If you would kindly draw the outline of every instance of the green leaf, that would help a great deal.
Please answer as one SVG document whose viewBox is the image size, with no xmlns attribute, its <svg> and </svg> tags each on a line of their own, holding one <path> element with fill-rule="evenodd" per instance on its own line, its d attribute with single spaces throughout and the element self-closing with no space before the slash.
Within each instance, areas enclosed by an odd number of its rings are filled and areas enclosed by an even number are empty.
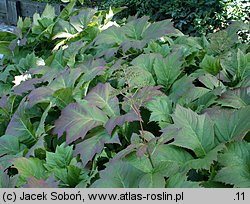
<svg viewBox="0 0 250 204">
<path fill-rule="evenodd" d="M 193 85 L 194 77 L 189 76 L 185 75 L 179 79 L 172 85 L 169 96 L 172 101 L 176 103 L 183 98 L 185 98 L 187 96 L 191 89 L 192 89 L 196 86 Z"/>
<path fill-rule="evenodd" d="M 137 169 L 128 163 L 129 162 L 118 161 L 113 164 L 106 167 L 106 169 L 100 172 L 100 179 L 94 182 L 91 186 L 91 187 L 96 188 L 138 188 L 140 180 L 141 180 L 142 172 Z"/>
<path fill-rule="evenodd" d="M 26 148 L 26 146 L 22 144 L 20 144 L 18 138 L 14 136 L 10 135 L 4 135 L 0 137 L 0 156 L 2 156 L 6 154 L 9 155 L 14 155 L 20 152 Z"/>
<path fill-rule="evenodd" d="M 166 58 L 158 57 L 155 60 L 154 66 L 154 70 L 156 75 L 158 84 L 164 85 L 166 89 L 169 89 L 170 87 L 178 77 L 181 73 L 182 65 L 181 56 L 180 52 L 176 52 L 167 56 Z"/>
<path fill-rule="evenodd" d="M 52 59 L 51 63 L 50 61 L 48 65 L 46 62 L 46 65 L 52 67 L 53 69 L 62 70 L 63 70 L 66 64 L 64 60 L 63 59 L 63 50 L 61 49 L 59 50 L 54 54 L 52 55 Z"/>
<path fill-rule="evenodd" d="M 224 144 L 220 144 L 210 151 L 203 157 L 191 160 L 185 163 L 185 165 L 183 167 L 182 171 L 187 172 L 191 169 L 201 170 L 202 169 L 210 170 L 211 166 L 213 163 L 213 162 L 218 160 L 218 156 L 219 152 L 223 150 L 225 147 L 225 145 Z"/>
<path fill-rule="evenodd" d="M 10 42 L 15 39 L 16 39 L 17 36 L 13 33 L 12 32 L 4 31 L 0 31 L 0 41 L 3 41 Z"/>
<path fill-rule="evenodd" d="M 131 21 L 124 26 L 123 25 L 122 29 L 127 37 L 131 39 L 140 40 L 142 39 L 142 35 L 146 28 L 148 27 L 149 23 L 148 24 L 149 17 L 145 16 L 144 17 Z"/>
<path fill-rule="evenodd" d="M 34 52 L 31 52 L 33 53 L 27 55 L 26 57 L 21 59 L 18 64 L 17 67 L 17 69 L 21 72 L 19 73 L 24 73 L 30 69 L 35 67 L 38 66 L 42 59 L 39 58 L 35 56 Z"/>
<path fill-rule="evenodd" d="M 134 88 L 141 88 L 147 86 L 154 86 L 155 84 L 155 82 L 151 73 L 148 71 L 140 67 L 136 66 L 129 66 L 131 67 L 127 67 L 125 71 L 125 75 L 128 79 L 126 80 L 129 81 L 130 86 Z"/>
<path fill-rule="evenodd" d="M 80 39 L 79 41 L 73 42 L 67 47 L 68 48 L 64 50 L 64 55 L 63 57 L 69 67 L 74 67 L 76 58 L 76 56 L 81 48 L 85 45 L 84 44 Z"/>
<path fill-rule="evenodd" d="M 120 29 L 118 27 L 114 26 L 112 26 L 98 35 L 95 40 L 95 44 L 97 45 L 108 44 L 116 44 L 120 45 L 126 38 L 123 32 L 120 32 Z"/>
<path fill-rule="evenodd" d="M 172 112 L 172 103 L 168 96 L 161 96 L 159 97 L 157 97 L 153 100 L 146 103 L 146 108 L 151 111 L 151 113 L 149 121 L 151 122 L 153 121 L 158 122 L 159 126 L 162 128 L 166 127 L 167 125 L 171 123 L 171 119 L 170 115 Z"/>
<path fill-rule="evenodd" d="M 10 46 L 10 42 L 8 41 L 0 41 L 0 54 L 6 55 L 7 56 L 11 56 L 12 53 L 9 47 Z"/>
<path fill-rule="evenodd" d="M 157 173 L 148 173 L 150 174 L 145 174 L 141 179 L 139 184 L 139 188 L 164 188 L 165 186 L 165 180 L 163 176 L 161 174 Z"/>
<path fill-rule="evenodd" d="M 148 54 L 142 54 L 132 60 L 131 63 L 132 65 L 137 66 L 144 69 L 148 71 L 152 74 L 154 73 L 153 68 L 154 63 L 155 59 L 157 56 L 156 54 L 152 53 Z"/>
<path fill-rule="evenodd" d="M 213 75 L 217 75 L 220 71 L 220 62 L 218 58 L 208 55 L 205 55 L 205 56 L 200 64 L 200 67 L 205 70 L 209 73 Z"/>
<path fill-rule="evenodd" d="M 233 142 L 235 143 L 230 143 L 226 149 L 225 149 L 224 153 L 220 155 L 219 162 L 219 163 L 223 165 L 223 167 L 218 173 L 213 180 L 217 181 L 224 182 L 224 183 L 234 185 L 234 187 L 243 188 L 249 188 L 250 186 L 250 162 L 249 164 L 250 156 L 250 144 L 245 142 Z"/>
<path fill-rule="evenodd" d="M 44 11 L 43 12 L 41 18 L 43 18 L 54 19 L 56 16 L 55 12 L 55 8 L 52 6 L 48 4 L 47 4 Z"/>
<path fill-rule="evenodd" d="M 142 36 L 144 40 L 158 39 L 159 38 L 164 36 L 168 34 L 176 34 L 177 32 L 172 23 L 171 20 L 167 19 L 168 20 L 165 20 L 153 23 L 143 32 Z"/>
<path fill-rule="evenodd" d="M 48 116 L 48 114 L 50 110 L 52 107 L 52 103 L 50 103 L 45 110 L 42 115 L 38 126 L 35 134 L 38 139 L 43 135 L 45 135 L 45 121 Z"/>
<path fill-rule="evenodd" d="M 226 142 L 228 142 L 236 140 L 242 140 L 246 134 L 250 131 L 250 122 L 249 118 L 250 112 L 250 106 L 245 107 L 238 110 L 217 109 L 215 109 L 208 111 L 209 116 L 210 116 L 215 123 L 215 131 L 216 139 L 218 144 Z"/>
<path fill-rule="evenodd" d="M 32 176 L 38 179 L 45 179 L 47 178 L 47 174 L 45 169 L 43 165 L 44 163 L 44 162 L 36 158 L 16 158 L 18 159 L 14 159 L 13 163 L 15 168 L 18 170 L 19 177 L 20 183 L 24 183 L 25 182 L 27 178 L 32 177 Z"/>
<path fill-rule="evenodd" d="M 78 15 L 73 16 L 70 18 L 70 22 L 73 27 L 79 32 L 80 32 L 84 29 L 86 29 L 91 22 L 92 22 L 96 12 L 98 12 L 94 9 L 89 8 L 85 8 L 81 10 Z"/>
<path fill-rule="evenodd" d="M 8 173 L 1 168 L 3 167 L 0 167 L 0 188 L 15 188 L 18 177 L 17 175 L 13 176 L 13 177 L 8 175 Z"/>
<path fill-rule="evenodd" d="M 177 173 L 177 174 L 171 177 L 167 180 L 166 187 L 169 188 L 200 188 L 199 183 L 197 182 L 188 181 L 186 176 L 185 174 Z"/>
<path fill-rule="evenodd" d="M 233 76 L 233 80 L 234 79 L 242 80 L 246 78 L 250 75 L 250 54 L 245 54 L 239 49 L 238 48 L 237 52 L 231 51 L 233 52 L 228 52 L 228 54 L 223 57 L 221 61 L 221 66 Z"/>
<path fill-rule="evenodd" d="M 54 169 L 55 175 L 61 182 L 60 187 L 68 187 L 73 188 L 77 186 L 82 180 L 83 183 L 86 178 L 86 175 L 85 175 L 83 170 L 77 166 L 71 165 L 66 168 L 60 169 Z"/>
<path fill-rule="evenodd" d="M 178 146 L 187 148 L 195 152 L 196 156 L 201 157 L 201 156 L 205 156 L 214 146 L 214 131 L 213 124 L 209 117 L 207 115 L 203 114 L 204 115 L 199 115 L 191 110 L 189 109 L 184 108 L 178 105 L 177 105 L 176 109 L 173 115 L 173 119 L 175 127 L 180 128 L 180 130 L 177 135 L 173 144 Z"/>
<path fill-rule="evenodd" d="M 65 143 L 64 143 L 59 146 L 56 147 L 56 149 L 55 153 L 51 152 L 46 152 L 46 162 L 44 165 L 48 171 L 52 171 L 57 168 L 66 168 L 70 163 L 73 157 L 73 146 L 70 146 L 64 147 L 65 145 Z"/>
<path fill-rule="evenodd" d="M 183 149 L 179 147 L 177 147 L 171 144 L 170 145 L 164 144 L 156 147 L 151 156 L 154 167 L 155 167 L 153 172 L 158 172 L 165 176 L 166 177 L 172 176 L 182 168 L 184 164 L 190 160 L 194 159 L 193 158 L 188 152 Z"/>
<path fill-rule="evenodd" d="M 250 105 L 250 95 L 249 88 L 237 88 L 239 89 L 229 90 L 223 93 L 217 101 L 218 103 L 219 104 L 224 107 L 229 107 L 237 109 L 242 108 L 248 105 Z"/>
</svg>

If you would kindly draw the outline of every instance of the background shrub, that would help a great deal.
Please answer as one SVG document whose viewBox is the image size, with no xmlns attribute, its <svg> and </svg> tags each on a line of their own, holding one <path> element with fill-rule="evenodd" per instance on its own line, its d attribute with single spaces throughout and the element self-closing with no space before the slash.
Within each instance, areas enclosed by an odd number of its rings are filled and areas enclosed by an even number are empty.
<svg viewBox="0 0 250 204">
<path fill-rule="evenodd" d="M 126 17 L 130 15 L 135 15 L 136 13 L 140 16 L 146 15 L 150 16 L 153 21 L 157 20 L 161 20 L 171 18 L 174 23 L 175 27 L 182 31 L 183 33 L 198 36 L 196 35 L 206 34 L 214 31 L 220 29 L 225 28 L 231 20 L 238 20 L 249 21 L 250 5 L 247 0 L 153 0 L 110 0 L 106 1 L 102 0 L 90 1 L 92 0 L 87 0 L 86 3 L 89 6 L 97 6 L 100 8 L 106 9 L 111 6 L 112 7 L 122 7 L 126 6 L 128 8 L 121 13 L 121 17 Z"/>
</svg>

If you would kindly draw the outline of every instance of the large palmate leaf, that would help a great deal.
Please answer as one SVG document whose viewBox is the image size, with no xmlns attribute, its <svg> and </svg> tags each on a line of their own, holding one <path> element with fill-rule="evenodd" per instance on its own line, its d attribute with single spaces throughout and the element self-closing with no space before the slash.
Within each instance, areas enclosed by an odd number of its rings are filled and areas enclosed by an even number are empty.
<svg viewBox="0 0 250 204">
<path fill-rule="evenodd" d="M 177 32 L 177 31 L 174 27 L 171 21 L 172 20 L 167 19 L 162 21 L 156 22 L 152 24 L 143 32 L 142 37 L 143 39 L 148 41 L 152 39 L 156 39 L 165 36 L 167 34 L 176 34 Z"/>
<path fill-rule="evenodd" d="M 216 161 L 218 160 L 218 156 L 219 152 L 223 150 L 225 146 L 223 145 L 225 144 L 220 144 L 210 151 L 203 157 L 195 159 L 190 160 L 183 165 L 183 169 L 181 169 L 185 172 L 187 172 L 191 169 L 195 169 L 199 170 L 204 169 L 209 170 L 214 161 Z"/>
<path fill-rule="evenodd" d="M 184 108 L 178 105 L 177 105 L 176 109 L 173 115 L 174 126 L 181 129 L 175 139 L 174 143 L 175 145 L 187 148 L 193 150 L 198 157 L 206 155 L 214 146 L 214 139 L 215 141 L 213 124 L 211 120 L 208 116 L 209 115 L 199 115 L 191 110 L 189 109 Z"/>
<path fill-rule="evenodd" d="M 142 35 L 146 28 L 148 27 L 149 23 L 148 24 L 149 17 L 145 16 L 144 17 L 137 19 L 131 21 L 121 28 L 124 30 L 126 37 L 137 40 L 141 40 L 142 39 Z"/>
<path fill-rule="evenodd" d="M 248 188 L 250 187 L 250 162 L 249 164 L 250 156 L 250 147 L 249 143 L 243 142 L 235 142 L 228 145 L 223 154 L 221 154 L 219 159 L 219 163 L 223 165 L 223 167 L 218 173 L 215 178 L 216 181 L 220 181 L 225 183 L 228 184 L 234 185 L 235 187 Z"/>
<path fill-rule="evenodd" d="M 193 157 L 187 152 L 183 149 L 179 147 L 177 147 L 173 145 L 169 145 L 163 144 L 164 145 L 157 146 L 152 154 L 152 161 L 154 165 L 155 169 L 153 170 L 155 171 L 166 177 L 172 176 L 182 168 L 185 163 L 193 159 Z"/>
<path fill-rule="evenodd" d="M 165 58 L 161 57 L 157 57 L 155 60 L 154 65 L 154 69 L 157 79 L 158 84 L 164 85 L 166 88 L 167 90 L 171 86 L 181 73 L 182 65 L 181 56 L 182 56 L 180 52 L 176 52 L 169 55 Z"/>
<path fill-rule="evenodd" d="M 54 80 L 53 80 L 49 83 L 48 87 L 55 91 L 64 88 L 73 88 L 77 79 L 79 78 L 82 73 L 81 69 L 79 68 L 77 69 L 66 69 L 61 72 L 55 76 Z M 47 81 L 45 77 L 44 76 L 44 80 Z"/>
<path fill-rule="evenodd" d="M 221 106 L 226 107 L 231 107 L 236 109 L 246 107 L 244 106 L 250 105 L 250 88 L 248 87 L 246 88 L 240 88 L 232 90 L 229 90 L 223 93 L 219 99 L 217 101 Z"/>
<path fill-rule="evenodd" d="M 112 137 L 104 130 L 99 130 L 101 131 L 90 133 L 88 136 L 87 134 L 88 138 L 82 142 L 77 144 L 74 153 L 75 155 L 80 154 L 80 157 L 84 166 L 86 165 L 88 161 L 92 160 L 95 155 L 101 153 L 103 149 L 105 144 L 111 144 L 113 143 L 120 144 L 120 142 L 117 134 Z"/>
<path fill-rule="evenodd" d="M 103 84 L 100 83 L 90 91 L 85 98 L 89 103 L 98 107 L 101 109 L 111 117 L 112 116 L 116 116 L 120 115 L 119 104 L 118 98 L 114 95 L 114 92 L 115 90 L 109 83 Z"/>
<path fill-rule="evenodd" d="M 60 138 L 62 136 L 65 131 L 66 131 L 66 143 L 68 144 L 80 138 L 82 138 L 86 135 L 88 131 L 95 127 L 102 125 L 104 125 L 108 118 L 107 117 L 101 110 L 85 101 L 80 101 L 82 102 L 73 103 L 69 104 L 66 108 L 62 110 L 61 116 L 59 118 L 55 123 L 55 127 L 53 131 L 56 135 L 57 133 Z"/>
<path fill-rule="evenodd" d="M 91 23 L 96 12 L 96 10 L 95 9 L 85 8 L 86 9 L 82 9 L 79 13 L 80 14 L 71 17 L 70 20 L 71 25 L 79 32 L 80 32 L 84 29 L 86 29 L 90 23 Z"/>
<path fill-rule="evenodd" d="M 95 40 L 95 44 L 97 45 L 108 44 L 118 44 L 118 45 L 122 43 L 126 38 L 123 32 L 120 32 L 120 29 L 118 27 L 114 26 L 111 27 L 104 31 L 100 34 L 99 34 Z"/>
<path fill-rule="evenodd" d="M 28 114 L 25 109 L 26 107 L 26 103 L 23 101 L 19 106 L 12 118 L 6 130 L 6 135 L 12 135 L 18 138 L 19 141 L 29 146 L 35 142 L 37 138 L 36 139 L 35 131 L 33 125 L 30 120 L 30 116 Z"/>
<path fill-rule="evenodd" d="M 131 63 L 132 65 L 137 66 L 144 69 L 148 71 L 152 74 L 154 73 L 153 68 L 154 63 L 155 59 L 158 55 L 154 54 L 155 53 L 152 53 L 148 54 L 142 54 L 132 60 Z"/>
<path fill-rule="evenodd" d="M 245 107 L 238 110 L 217 109 L 215 109 L 209 110 L 208 113 L 215 123 L 215 130 L 216 140 L 218 144 L 220 143 L 227 142 L 235 140 L 242 140 L 246 134 L 250 131 L 250 117 L 249 119 L 250 111 L 250 105 Z"/>
<path fill-rule="evenodd" d="M 165 180 L 163 176 L 159 173 L 155 172 L 157 173 L 150 173 L 146 174 L 143 176 L 142 177 L 139 184 L 139 188 L 164 188 L 165 186 Z"/>
<path fill-rule="evenodd" d="M 91 187 L 98 188 L 135 188 L 139 186 L 140 179 L 143 173 L 131 165 L 127 162 L 122 161 L 118 161 L 113 164 L 109 165 L 108 165 L 106 169 L 100 172 L 100 179 L 93 183 Z"/>
</svg>

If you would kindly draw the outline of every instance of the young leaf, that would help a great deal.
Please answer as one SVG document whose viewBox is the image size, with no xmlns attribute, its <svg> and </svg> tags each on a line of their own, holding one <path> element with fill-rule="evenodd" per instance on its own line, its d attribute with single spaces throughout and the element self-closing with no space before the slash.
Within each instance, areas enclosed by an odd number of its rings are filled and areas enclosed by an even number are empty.
<svg viewBox="0 0 250 204">
<path fill-rule="evenodd" d="M 181 53 L 180 52 L 176 52 L 167 56 L 166 58 L 158 57 L 155 60 L 154 66 L 154 70 L 156 75 L 158 84 L 164 85 L 168 90 L 170 87 L 178 77 L 181 73 L 182 65 L 181 57 Z"/>
<path fill-rule="evenodd" d="M 161 97 L 156 97 L 155 100 L 150 101 L 146 103 L 146 108 L 151 111 L 151 113 L 149 121 L 151 122 L 153 121 L 158 122 L 160 127 L 162 128 L 166 127 L 167 124 L 171 123 L 171 119 L 170 115 L 172 112 L 172 103 L 170 99 L 166 96 L 159 96 Z"/>
<path fill-rule="evenodd" d="M 57 168 L 66 168 L 70 163 L 73 157 L 73 146 L 70 146 L 64 147 L 65 145 L 64 143 L 59 146 L 56 147 L 56 149 L 55 153 L 51 152 L 46 152 L 46 163 L 44 164 L 45 168 L 49 171 L 52 171 Z"/>
<path fill-rule="evenodd" d="M 205 70 L 209 73 L 213 75 L 217 75 L 219 72 L 221 68 L 220 66 L 220 62 L 219 59 L 218 59 L 214 57 L 209 55 L 205 55 L 205 56 L 200 64 L 200 67 Z"/>
</svg>

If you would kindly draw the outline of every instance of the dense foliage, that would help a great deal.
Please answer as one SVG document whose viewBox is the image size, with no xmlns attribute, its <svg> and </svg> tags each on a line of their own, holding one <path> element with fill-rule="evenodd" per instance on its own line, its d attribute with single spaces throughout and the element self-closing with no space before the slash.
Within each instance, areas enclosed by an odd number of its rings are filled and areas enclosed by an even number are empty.
<svg viewBox="0 0 250 204">
<path fill-rule="evenodd" d="M 81 0 L 79 2 L 85 6 L 90 7 L 98 7 L 96 8 L 107 10 L 111 7 L 121 8 L 122 7 L 127 8 L 119 14 L 119 18 L 131 16 L 138 14 L 139 17 L 146 15 L 150 17 L 153 21 L 157 20 L 172 19 L 174 26 L 185 34 L 196 36 L 213 32 L 216 30 L 226 28 L 231 20 L 236 20 L 249 21 L 250 5 L 249 0 L 156 0 L 154 1 L 148 0 Z M 58 3 L 62 2 L 67 3 L 72 0 L 33 0 L 36 1 L 54 3 Z"/>
<path fill-rule="evenodd" d="M 174 26 L 186 34 L 195 35 L 205 34 L 213 31 L 217 29 L 221 29 L 227 26 L 229 21 L 234 20 L 249 20 L 250 6 L 249 1 L 245 0 L 157 0 L 153 1 L 149 0 L 110 0 L 106 1 L 102 0 L 96 1 L 96 4 L 103 8 L 116 7 L 121 7 L 125 6 L 128 8 L 123 12 L 123 16 L 134 15 L 138 13 L 139 16 L 147 15 L 151 17 L 152 20 L 161 20 L 171 18 L 174 24 Z M 90 1 L 92 5 L 94 1 Z"/>
<path fill-rule="evenodd" d="M 241 30 L 249 30 L 249 24 L 233 22 L 228 29 L 211 34 L 205 37 L 189 37 L 174 28 L 169 20 L 150 22 L 148 17 L 130 17 L 124 23 L 119 25 L 112 21 L 112 17 L 118 10 L 105 12 L 92 9 L 74 9 L 75 2 L 71 2 L 57 17 L 52 6 L 47 6 L 42 15 L 35 14 L 32 21 L 28 18 L 19 20 L 15 33 L 0 32 L 0 53 L 5 54 L 0 65 L 0 187 L 168 187 L 250 187 L 250 117 L 250 49 L 249 42 L 242 42 L 237 33 Z"/>
</svg>

